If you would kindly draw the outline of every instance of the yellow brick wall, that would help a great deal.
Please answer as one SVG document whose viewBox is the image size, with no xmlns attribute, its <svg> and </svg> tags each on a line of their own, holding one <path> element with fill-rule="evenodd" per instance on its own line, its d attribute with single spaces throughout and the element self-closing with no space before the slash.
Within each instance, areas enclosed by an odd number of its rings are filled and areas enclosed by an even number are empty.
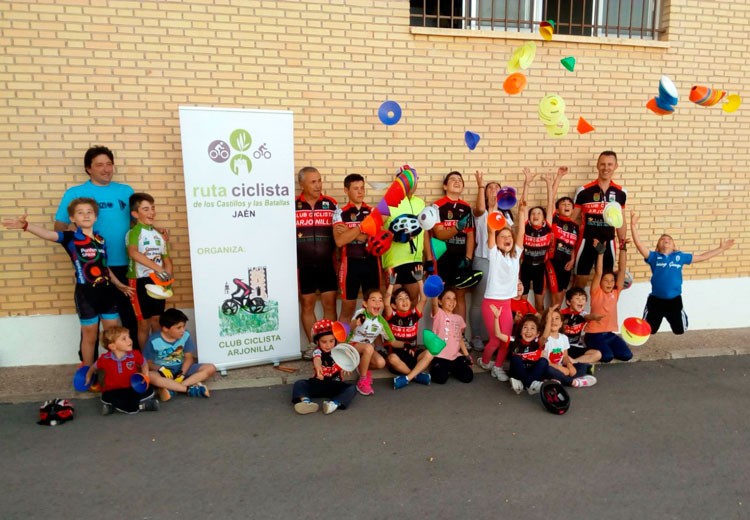
<svg viewBox="0 0 750 520">
<path fill-rule="evenodd" d="M 341 199 L 340 183 L 347 172 L 359 172 L 378 182 L 390 179 L 398 165 L 408 162 L 421 173 L 420 194 L 430 201 L 439 198 L 442 175 L 455 168 L 468 174 L 482 168 L 489 178 L 520 187 L 522 166 L 539 169 L 560 164 L 572 168 L 560 192 L 572 194 L 574 187 L 594 178 L 594 160 L 601 150 L 615 149 L 621 159 L 617 179 L 629 189 L 629 205 L 642 213 L 642 237 L 651 245 L 661 231 L 673 232 L 679 246 L 694 252 L 715 247 L 719 236 L 734 235 L 740 243 L 722 258 L 687 269 L 687 278 L 750 276 L 750 228 L 748 224 L 750 104 L 729 116 L 717 108 L 699 108 L 686 99 L 691 84 L 719 87 L 750 98 L 745 28 L 750 26 L 750 3 L 688 0 L 665 2 L 666 46 L 623 46 L 596 39 L 557 38 L 548 43 L 531 34 L 540 46 L 523 95 L 508 97 L 501 88 L 509 55 L 523 40 L 413 33 L 409 26 L 408 0 L 247 1 L 209 0 L 177 1 L 35 0 L 0 4 L 0 217 L 28 213 L 30 221 L 50 226 L 62 191 L 87 179 L 82 163 L 83 151 L 91 144 L 109 145 L 116 153 L 117 179 L 156 196 L 160 221 L 170 226 L 178 281 L 176 305 L 193 307 L 177 107 L 182 104 L 294 110 L 296 167 L 315 164 L 323 173 L 328 193 Z M 0 316 L 73 313 L 70 262 L 60 247 L 14 231 L 0 231 Z M 549 92 L 563 95 L 572 124 L 582 115 L 598 129 L 583 137 L 573 131 L 563 140 L 550 140 L 536 116 L 538 99 Z M 674 115 L 660 119 L 643 108 L 647 99 L 655 94 L 661 73 L 673 77 L 683 97 Z M 397 100 L 405 112 L 400 124 L 383 127 L 375 113 L 385 98 Z M 467 128 L 482 134 L 479 148 L 469 153 L 462 139 Z M 575 73 L 565 72 L 558 60 L 571 54 L 579 60 Z M 644 266 L 637 261 L 633 268 L 637 280 L 646 278 Z M 542 183 L 533 186 L 531 201 L 542 200 Z M 474 183 L 467 177 L 467 200 L 474 199 Z"/>
</svg>

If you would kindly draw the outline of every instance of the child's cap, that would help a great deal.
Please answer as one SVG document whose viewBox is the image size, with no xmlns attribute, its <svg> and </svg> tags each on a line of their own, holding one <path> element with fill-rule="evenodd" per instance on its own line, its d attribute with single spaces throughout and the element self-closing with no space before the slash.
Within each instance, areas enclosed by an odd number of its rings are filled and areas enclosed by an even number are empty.
<svg viewBox="0 0 750 520">
<path fill-rule="evenodd" d="M 312 331 L 312 339 L 316 344 L 321 337 L 329 334 L 333 336 L 333 321 L 326 319 L 317 321 L 313 326 Z"/>
</svg>

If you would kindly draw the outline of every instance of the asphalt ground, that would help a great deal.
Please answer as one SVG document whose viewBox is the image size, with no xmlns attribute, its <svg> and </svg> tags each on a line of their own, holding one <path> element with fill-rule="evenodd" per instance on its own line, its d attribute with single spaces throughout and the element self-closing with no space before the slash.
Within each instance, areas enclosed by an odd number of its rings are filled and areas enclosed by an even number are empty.
<svg viewBox="0 0 750 520">
<path fill-rule="evenodd" d="M 102 417 L 97 399 L 76 400 L 76 420 L 54 428 L 35 425 L 39 403 L 0 404 L 0 455 L 3 489 L 0 499 L 0 518 L 174 519 L 183 517 L 227 519 L 326 518 L 407 518 L 704 519 L 747 519 L 750 515 L 750 449 L 747 413 L 750 403 L 750 355 L 616 364 L 597 368 L 598 385 L 590 389 L 571 389 L 572 407 L 566 416 L 545 413 L 538 396 L 518 395 L 483 372 L 471 384 L 415 385 L 394 392 L 386 379 L 375 380 L 376 396 L 357 396 L 349 410 L 300 416 L 291 409 L 291 385 L 213 391 L 210 399 L 175 398 L 156 412 Z"/>
</svg>

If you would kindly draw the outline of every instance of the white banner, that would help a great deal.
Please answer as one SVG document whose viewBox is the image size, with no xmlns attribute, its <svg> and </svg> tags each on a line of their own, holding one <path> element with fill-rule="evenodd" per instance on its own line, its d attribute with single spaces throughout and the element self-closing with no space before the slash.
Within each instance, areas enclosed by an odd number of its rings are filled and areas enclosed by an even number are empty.
<svg viewBox="0 0 750 520">
<path fill-rule="evenodd" d="M 294 202 L 293 117 L 292 112 L 194 107 L 179 107 L 188 218 L 197 340 L 200 361 L 214 363 L 220 370 L 298 358 L 300 357 Z"/>
</svg>

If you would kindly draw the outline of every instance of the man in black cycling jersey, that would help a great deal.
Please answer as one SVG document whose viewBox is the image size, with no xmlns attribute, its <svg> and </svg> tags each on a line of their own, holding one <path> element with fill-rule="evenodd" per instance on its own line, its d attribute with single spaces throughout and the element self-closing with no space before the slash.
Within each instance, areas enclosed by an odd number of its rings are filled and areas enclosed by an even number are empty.
<svg viewBox="0 0 750 520">
<path fill-rule="evenodd" d="M 311 167 L 304 167 L 297 173 L 297 179 L 302 191 L 295 199 L 298 280 L 301 306 L 301 322 L 309 342 L 308 348 L 304 353 L 305 359 L 311 359 L 315 346 L 310 335 L 313 324 L 317 321 L 314 310 L 319 291 L 325 319 L 336 321 L 336 304 L 337 278 L 335 266 L 335 254 L 336 246 L 333 236 L 333 217 L 338 205 L 334 199 L 322 194 L 322 179 L 318 169 Z"/>
</svg>

